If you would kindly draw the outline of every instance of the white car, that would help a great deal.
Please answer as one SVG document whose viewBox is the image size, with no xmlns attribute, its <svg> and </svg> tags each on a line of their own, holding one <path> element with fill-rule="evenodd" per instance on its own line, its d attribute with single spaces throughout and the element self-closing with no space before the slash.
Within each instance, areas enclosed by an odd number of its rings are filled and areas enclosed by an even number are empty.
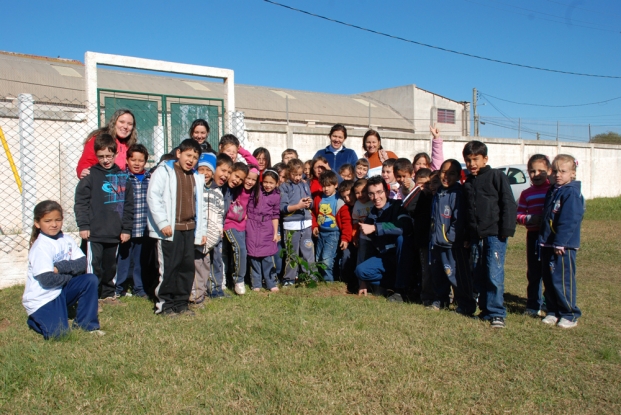
<svg viewBox="0 0 621 415">
<path fill-rule="evenodd" d="M 503 166 L 496 168 L 506 174 L 509 180 L 514 198 L 515 198 L 516 202 L 518 201 L 522 191 L 531 186 L 530 179 L 528 173 L 527 164 L 521 165 L 515 165 Z"/>
</svg>

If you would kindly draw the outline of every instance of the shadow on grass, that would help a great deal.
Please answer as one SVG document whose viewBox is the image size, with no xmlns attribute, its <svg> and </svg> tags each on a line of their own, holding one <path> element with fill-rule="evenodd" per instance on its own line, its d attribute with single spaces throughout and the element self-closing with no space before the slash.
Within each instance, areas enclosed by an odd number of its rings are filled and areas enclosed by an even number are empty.
<svg viewBox="0 0 621 415">
<path fill-rule="evenodd" d="M 512 313 L 521 314 L 526 310 L 527 299 L 518 295 L 507 292 L 505 292 L 504 297 L 505 304 L 508 312 Z"/>
</svg>

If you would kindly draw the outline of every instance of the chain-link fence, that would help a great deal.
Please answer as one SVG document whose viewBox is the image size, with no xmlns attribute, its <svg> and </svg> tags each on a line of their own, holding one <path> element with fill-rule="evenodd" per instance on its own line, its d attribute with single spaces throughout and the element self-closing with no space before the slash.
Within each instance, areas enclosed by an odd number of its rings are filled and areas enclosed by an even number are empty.
<svg viewBox="0 0 621 415">
<path fill-rule="evenodd" d="M 553 121 L 513 118 L 480 116 L 480 122 L 479 135 L 486 137 L 509 138 L 517 138 L 529 140 L 547 140 L 571 142 L 588 142 L 598 134 L 610 131 L 621 132 L 621 125 L 612 122 L 599 124 L 576 124 L 558 121 Z"/>
<path fill-rule="evenodd" d="M 78 182 L 76 167 L 82 153 L 85 140 L 90 136 L 94 124 L 87 121 L 88 113 L 100 114 L 100 125 L 106 125 L 112 113 L 119 108 L 129 108 L 135 115 L 139 141 L 148 147 L 150 154 L 148 167 L 154 165 L 164 153 L 169 152 L 182 140 L 189 137 L 190 123 L 197 117 L 205 116 L 209 121 L 211 133 L 208 137 L 215 149 L 220 135 L 229 132 L 236 135 L 247 149 L 248 143 L 243 112 L 224 113 L 221 106 L 216 109 L 193 106 L 189 99 L 164 102 L 164 106 L 159 102 L 148 99 L 141 103 L 126 97 L 115 97 L 111 100 L 102 99 L 98 108 L 92 113 L 84 102 L 65 101 L 51 97 L 34 97 L 29 94 L 21 94 L 17 97 L 0 95 L 0 123 L 3 154 L 0 158 L 0 190 L 3 200 L 0 209 L 0 252 L 9 253 L 27 249 L 33 222 L 33 209 L 38 202 L 49 199 L 58 201 L 64 208 L 64 231 L 78 238 L 73 206 L 76 186 Z"/>
</svg>

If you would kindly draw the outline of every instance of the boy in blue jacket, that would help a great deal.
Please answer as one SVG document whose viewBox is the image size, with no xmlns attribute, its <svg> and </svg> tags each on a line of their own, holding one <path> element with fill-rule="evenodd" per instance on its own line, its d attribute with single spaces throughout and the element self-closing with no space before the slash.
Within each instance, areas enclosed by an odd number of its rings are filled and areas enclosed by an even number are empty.
<svg viewBox="0 0 621 415">
<path fill-rule="evenodd" d="M 462 188 L 459 182 L 461 174 L 461 165 L 457 160 L 449 159 L 442 164 L 440 170 L 440 177 L 441 185 L 433 199 L 432 208 L 430 238 L 431 266 L 432 279 L 435 297 L 430 309 L 436 310 L 448 306 L 450 290 L 452 285 L 458 306 L 456 310 L 459 314 L 470 316 L 476 311 L 476 303 L 473 296 L 472 282 L 463 245 L 465 227 L 462 206 Z"/>
<path fill-rule="evenodd" d="M 543 323 L 567 329 L 575 327 L 582 313 L 576 304 L 576 253 L 580 246 L 580 232 L 581 224 L 584 213 L 584 199 L 581 193 L 581 182 L 575 181 L 576 171 L 576 160 L 570 155 L 560 154 L 553 160 L 551 180 L 554 184 L 547 193 L 543 213 L 542 225 L 539 238 L 541 249 L 542 276 L 545 289 L 545 295 L 547 310 L 547 316 L 543 319 Z"/>
<path fill-rule="evenodd" d="M 205 184 L 204 176 L 197 173 L 194 169 L 201 154 L 201 146 L 192 139 L 183 140 L 176 151 L 177 161 L 170 160 L 161 164 L 151 177 L 147 193 L 149 235 L 157 240 L 157 252 L 160 278 L 155 293 L 157 300 L 154 313 L 174 317 L 181 314 L 194 315 L 188 305 L 195 274 L 194 259 L 194 245 L 205 245 L 207 232 L 206 214 L 203 204 L 203 195 L 201 190 Z"/>
</svg>

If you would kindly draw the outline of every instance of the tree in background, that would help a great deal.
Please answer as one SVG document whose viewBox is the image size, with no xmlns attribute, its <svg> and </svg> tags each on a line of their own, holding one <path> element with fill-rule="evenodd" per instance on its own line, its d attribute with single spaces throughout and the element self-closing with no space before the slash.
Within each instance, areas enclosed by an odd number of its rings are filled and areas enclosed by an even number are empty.
<svg viewBox="0 0 621 415">
<path fill-rule="evenodd" d="M 592 143 L 615 144 L 621 144 L 621 134 L 616 133 L 611 131 L 610 131 L 606 133 L 601 133 L 596 135 L 591 138 L 590 142 Z"/>
</svg>

